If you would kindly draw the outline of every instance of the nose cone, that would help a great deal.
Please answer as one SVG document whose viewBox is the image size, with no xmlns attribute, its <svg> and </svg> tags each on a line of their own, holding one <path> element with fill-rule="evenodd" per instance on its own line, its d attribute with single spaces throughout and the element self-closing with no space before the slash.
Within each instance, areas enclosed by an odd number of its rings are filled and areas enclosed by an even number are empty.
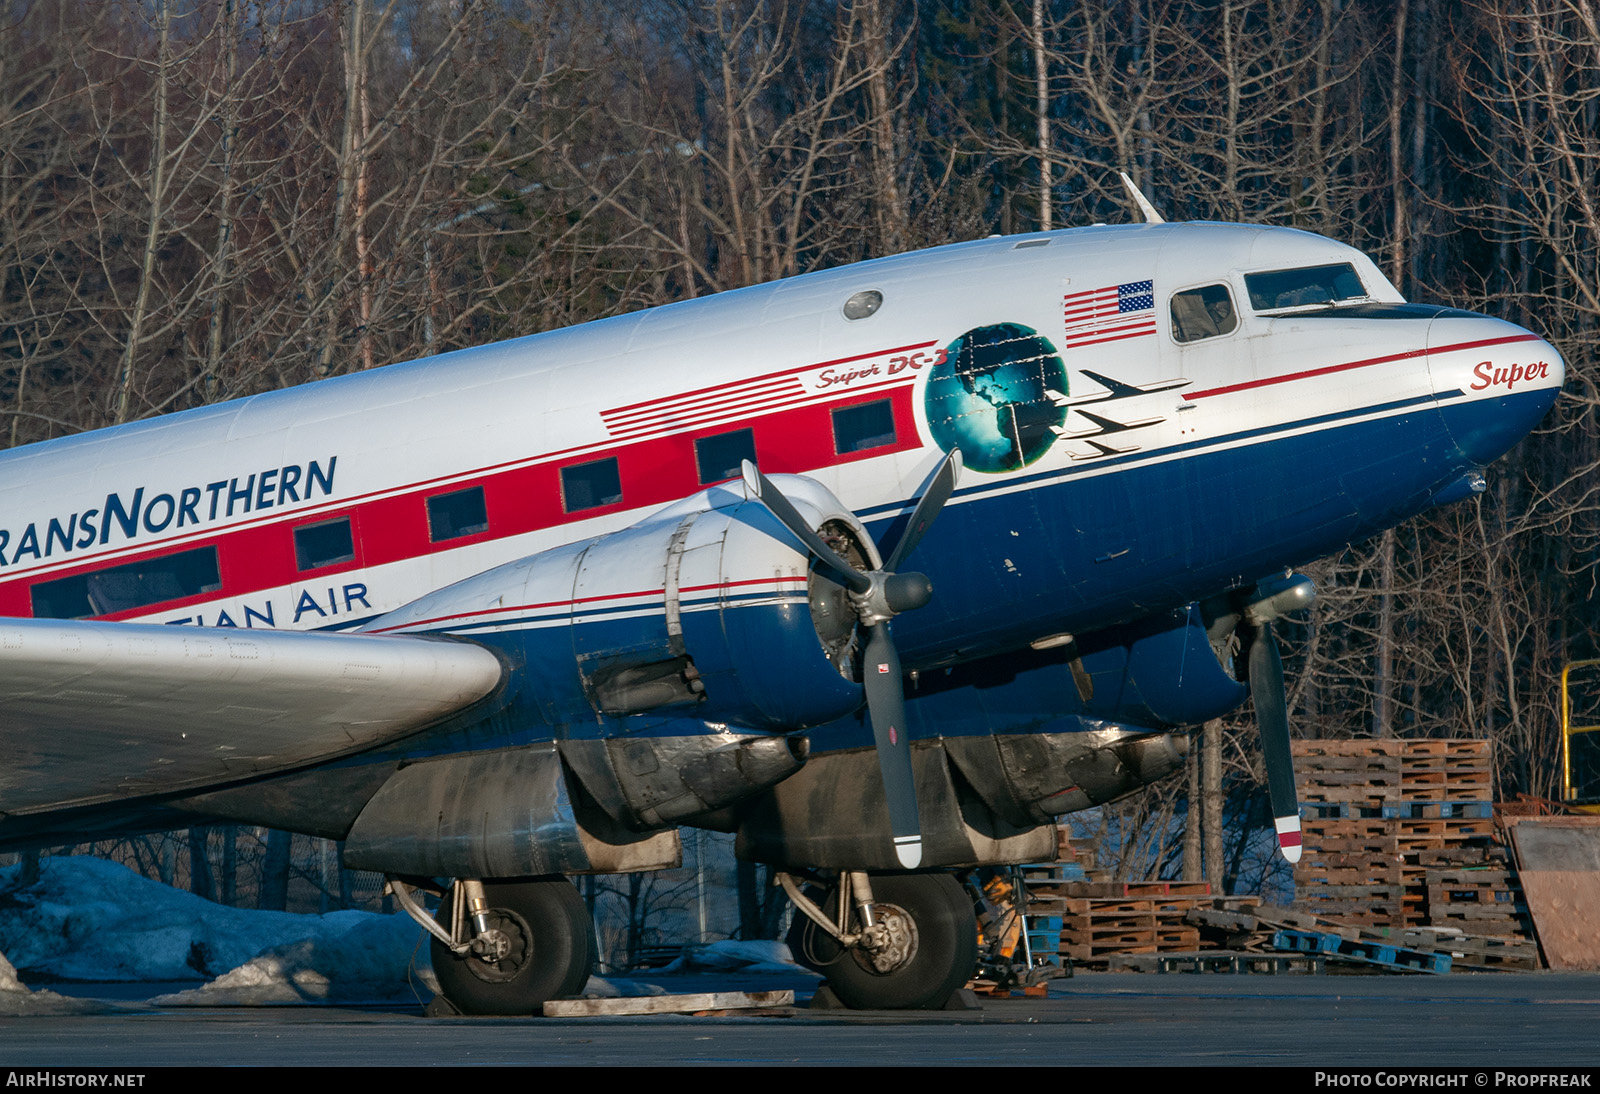
<svg viewBox="0 0 1600 1094">
<path fill-rule="evenodd" d="M 1486 316 L 1456 312 L 1442 314 L 1430 324 L 1428 335 L 1429 369 L 1441 412 L 1462 456 L 1482 467 L 1498 459 L 1538 425 L 1556 401 L 1565 377 L 1564 359 L 1548 342 L 1519 326 Z"/>
</svg>

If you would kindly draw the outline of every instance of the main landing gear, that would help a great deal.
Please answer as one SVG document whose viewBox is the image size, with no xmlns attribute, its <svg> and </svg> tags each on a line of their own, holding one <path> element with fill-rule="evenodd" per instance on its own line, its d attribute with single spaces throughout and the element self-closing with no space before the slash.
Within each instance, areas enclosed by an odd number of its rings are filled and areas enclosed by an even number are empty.
<svg viewBox="0 0 1600 1094">
<path fill-rule="evenodd" d="M 436 917 L 429 918 L 405 884 L 391 878 L 391 889 L 407 912 L 432 934 L 431 958 L 442 996 L 460 1013 L 478 1015 L 538 1015 L 546 1001 L 581 993 L 597 958 L 592 920 L 580 895 L 564 877 L 494 881 L 459 880 L 443 893 Z"/>
<path fill-rule="evenodd" d="M 973 974 L 977 963 L 977 925 L 971 898 L 953 876 L 935 873 L 868 876 L 861 872 L 842 872 L 834 879 L 801 887 L 790 874 L 777 875 L 799 912 L 788 940 L 797 959 L 824 975 L 838 1002 L 855 1009 L 934 1009 L 942 1007 Z M 527 1015 L 540 1013 L 545 1002 L 581 992 L 597 959 L 593 925 L 582 898 L 565 878 L 547 877 L 496 881 L 459 880 L 442 894 L 437 914 L 429 917 L 412 891 L 416 886 L 438 892 L 427 883 L 390 878 L 390 888 L 406 911 L 432 934 L 431 956 L 441 995 L 458 1013 L 480 1015 Z"/>
<path fill-rule="evenodd" d="M 823 974 L 839 1002 L 854 1009 L 940 1009 L 973 974 L 977 959 L 977 926 L 972 902 L 962 886 L 949 874 L 867 875 L 861 872 L 844 872 L 826 887 L 810 886 L 804 891 L 787 873 L 778 876 L 798 912 L 788 941 L 797 960 Z"/>
</svg>

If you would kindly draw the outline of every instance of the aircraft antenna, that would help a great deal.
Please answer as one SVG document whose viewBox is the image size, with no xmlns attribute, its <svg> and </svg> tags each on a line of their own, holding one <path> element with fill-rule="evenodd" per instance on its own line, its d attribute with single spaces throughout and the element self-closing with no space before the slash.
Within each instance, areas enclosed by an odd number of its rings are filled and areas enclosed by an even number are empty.
<svg viewBox="0 0 1600 1094">
<path fill-rule="evenodd" d="M 1145 222 L 1153 224 L 1167 223 L 1126 172 L 1118 172 L 1123 184 L 1136 207 L 1142 215 Z"/>
</svg>

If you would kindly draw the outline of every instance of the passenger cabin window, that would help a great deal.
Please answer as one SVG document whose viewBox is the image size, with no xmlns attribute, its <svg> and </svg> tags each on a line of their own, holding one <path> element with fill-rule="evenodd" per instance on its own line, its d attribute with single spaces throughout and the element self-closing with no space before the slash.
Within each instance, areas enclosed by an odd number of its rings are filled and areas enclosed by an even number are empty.
<svg viewBox="0 0 1600 1094">
<path fill-rule="evenodd" d="M 1237 326 L 1237 317 L 1229 289 L 1226 285 L 1218 284 L 1174 293 L 1170 308 L 1174 341 L 1188 343 L 1231 333 Z"/>
<path fill-rule="evenodd" d="M 216 547 L 205 547 L 151 559 L 109 567 L 93 572 L 36 584 L 31 589 L 33 613 L 36 618 L 78 619 L 147 607 L 192 596 L 219 591 L 221 587 Z"/>
<path fill-rule="evenodd" d="M 1313 267 L 1246 274 L 1245 281 L 1252 309 L 1258 312 L 1264 312 L 1297 307 L 1330 306 L 1340 303 L 1366 300 L 1369 296 L 1351 264 L 1342 263 Z"/>
<path fill-rule="evenodd" d="M 294 529 L 296 565 L 299 571 L 307 571 L 354 560 L 353 538 L 350 518 L 346 517 Z"/>
<path fill-rule="evenodd" d="M 699 481 L 702 485 L 738 477 L 741 473 L 742 460 L 756 461 L 753 430 L 745 429 L 699 439 L 694 443 Z"/>
<path fill-rule="evenodd" d="M 832 421 L 835 443 L 835 452 L 840 455 L 890 445 L 896 442 L 896 433 L 891 401 L 886 399 L 869 403 L 837 409 L 832 412 Z"/>
<path fill-rule="evenodd" d="M 561 468 L 562 495 L 565 511 L 571 512 L 604 506 L 621 501 L 622 493 L 617 459 L 613 457 L 588 463 Z"/>
<path fill-rule="evenodd" d="M 471 488 L 428 498 L 426 502 L 431 542 L 437 542 L 473 535 L 488 530 L 488 521 L 483 487 L 477 486 Z"/>
</svg>

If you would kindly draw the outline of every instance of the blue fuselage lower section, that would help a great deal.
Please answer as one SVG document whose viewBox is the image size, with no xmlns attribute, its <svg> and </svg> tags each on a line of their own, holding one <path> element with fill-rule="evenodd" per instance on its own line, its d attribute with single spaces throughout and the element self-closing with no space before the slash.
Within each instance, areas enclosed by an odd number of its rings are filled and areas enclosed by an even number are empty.
<svg viewBox="0 0 1600 1094">
<path fill-rule="evenodd" d="M 1225 675 L 1206 643 L 1199 617 L 1182 606 L 1338 550 L 1426 509 L 1433 498 L 1521 437 L 1550 408 L 1554 391 L 1533 392 L 1471 402 L 1455 393 L 1335 416 L 1306 418 L 1181 449 L 1132 454 L 1082 470 L 1071 468 L 976 483 L 960 490 L 911 560 L 934 579 L 933 603 L 894 620 L 894 633 L 906 668 L 909 730 L 916 737 L 1092 728 L 1102 720 L 1156 729 L 1215 717 L 1242 703 L 1246 692 Z M 526 683 L 502 714 L 472 730 L 471 747 L 496 747 L 542 739 L 704 733 L 706 718 L 692 702 L 620 719 L 588 710 L 579 691 L 554 697 L 536 669 L 515 674 Z M 805 603 L 738 608 L 741 625 L 735 664 L 700 666 L 708 678 L 746 666 L 781 666 L 793 651 L 762 646 L 762 633 L 788 633 Z M 573 641 L 566 629 L 529 629 L 480 636 L 522 667 L 570 662 Z M 863 711 L 809 729 L 815 749 L 868 747 L 872 736 Z M 1074 650 L 1095 682 L 1093 702 L 1081 699 L 1063 650 L 1028 650 L 1035 639 L 1064 632 L 1079 636 Z M 638 622 L 626 620 L 586 622 L 585 646 L 627 648 Z M 880 543 L 893 544 L 905 517 L 869 511 L 861 515 Z M 450 752 L 464 746 L 455 736 L 423 744 L 424 751 Z M 754 625 L 750 613 L 782 614 L 786 627 Z M 686 626 L 723 626 L 723 614 L 707 613 Z"/>
</svg>

